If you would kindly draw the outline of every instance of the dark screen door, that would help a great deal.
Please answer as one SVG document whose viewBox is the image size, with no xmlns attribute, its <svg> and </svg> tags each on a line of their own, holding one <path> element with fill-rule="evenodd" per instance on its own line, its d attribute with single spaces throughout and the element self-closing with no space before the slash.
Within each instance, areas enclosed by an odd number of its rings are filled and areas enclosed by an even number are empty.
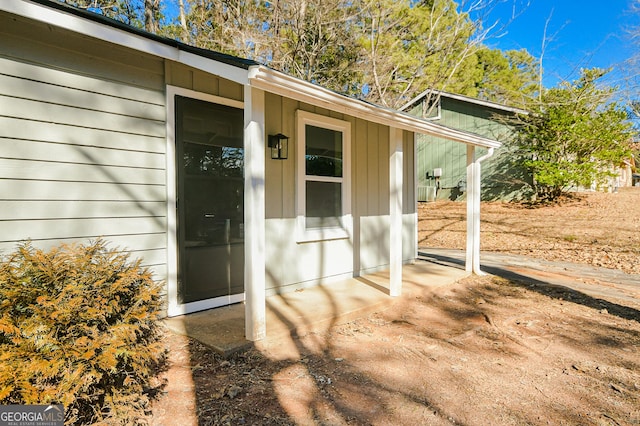
<svg viewBox="0 0 640 426">
<path fill-rule="evenodd" d="M 176 145 L 178 204 L 177 202 L 179 256 L 178 287 L 179 303 L 187 303 L 238 294 L 244 292 L 244 193 L 243 110 L 235 108 L 194 99 L 176 96 Z"/>
</svg>

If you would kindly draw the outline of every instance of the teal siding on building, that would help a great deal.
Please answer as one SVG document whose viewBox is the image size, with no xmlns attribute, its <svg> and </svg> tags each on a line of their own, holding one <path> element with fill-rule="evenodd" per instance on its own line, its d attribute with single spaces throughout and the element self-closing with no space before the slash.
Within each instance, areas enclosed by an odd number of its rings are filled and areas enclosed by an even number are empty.
<svg viewBox="0 0 640 426">
<path fill-rule="evenodd" d="M 529 188 L 527 184 L 530 180 L 524 170 L 513 161 L 513 148 L 509 142 L 513 134 L 513 129 L 502 121 L 513 113 L 489 106 L 452 98 L 443 95 L 440 99 L 440 117 L 436 122 L 445 126 L 470 132 L 502 142 L 503 146 L 495 152 L 494 156 L 482 163 L 482 200 L 511 200 L 523 198 Z M 466 145 L 427 135 L 419 135 L 417 148 L 418 188 L 419 201 L 425 201 L 426 187 L 437 185 L 435 178 L 427 178 L 427 173 L 433 175 L 435 168 L 442 168 L 442 175 L 439 180 L 437 199 L 448 199 L 453 200 L 464 199 L 464 188 L 466 184 Z M 421 113 L 421 107 L 417 106 L 408 112 L 415 115 Z M 488 150 L 477 148 L 478 155 L 484 155 Z"/>
</svg>

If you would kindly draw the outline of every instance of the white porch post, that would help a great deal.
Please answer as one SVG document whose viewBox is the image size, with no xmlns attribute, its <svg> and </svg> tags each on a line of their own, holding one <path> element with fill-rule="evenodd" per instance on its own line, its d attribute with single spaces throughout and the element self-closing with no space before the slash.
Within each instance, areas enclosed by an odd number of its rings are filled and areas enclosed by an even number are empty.
<svg viewBox="0 0 640 426">
<path fill-rule="evenodd" d="M 478 210 L 476 210 L 476 197 L 479 201 L 479 195 L 475 185 L 476 179 L 475 146 L 471 145 L 467 145 L 467 175 L 466 179 L 467 183 L 467 234 L 465 270 L 468 272 L 473 272 L 476 266 L 476 258 L 475 254 L 476 240 L 479 240 L 479 224 L 476 230 L 476 217 L 479 223 L 479 202 L 477 204 Z M 479 260 L 479 252 L 478 257 Z"/>
<path fill-rule="evenodd" d="M 467 272 L 473 272 L 479 275 L 484 275 L 480 268 L 480 212 L 481 190 L 481 162 L 493 155 L 494 148 L 489 148 L 487 154 L 479 158 L 476 158 L 475 146 L 467 145 L 467 234 L 466 257 L 466 264 L 465 268 Z"/>
<path fill-rule="evenodd" d="M 244 95 L 244 152 L 245 158 L 244 181 L 244 206 L 245 264 L 244 268 L 245 276 L 245 337 L 251 341 L 263 339 L 266 335 L 265 264 L 265 139 L 264 131 L 265 111 L 265 96 L 263 91 L 246 85 Z"/>
<path fill-rule="evenodd" d="M 389 171 L 390 179 L 390 257 L 390 296 L 400 296 L 402 288 L 402 219 L 403 177 L 403 133 L 401 129 L 390 127 L 390 167 Z"/>
</svg>

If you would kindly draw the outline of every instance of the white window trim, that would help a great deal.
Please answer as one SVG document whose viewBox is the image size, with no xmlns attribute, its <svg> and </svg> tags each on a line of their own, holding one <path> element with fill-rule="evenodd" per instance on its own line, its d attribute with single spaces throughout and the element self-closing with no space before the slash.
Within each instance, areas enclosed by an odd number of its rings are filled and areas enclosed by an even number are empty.
<svg viewBox="0 0 640 426">
<path fill-rule="evenodd" d="M 348 239 L 352 236 L 353 222 L 351 208 L 351 123 L 346 121 L 300 110 L 296 110 L 296 117 L 296 239 L 297 243 L 343 239 Z M 306 229 L 306 180 L 307 182 L 305 159 L 306 144 L 305 129 L 307 125 L 338 131 L 343 134 L 343 178 L 316 176 L 312 181 L 337 182 L 342 183 L 342 205 L 341 226 L 312 229 Z"/>
</svg>

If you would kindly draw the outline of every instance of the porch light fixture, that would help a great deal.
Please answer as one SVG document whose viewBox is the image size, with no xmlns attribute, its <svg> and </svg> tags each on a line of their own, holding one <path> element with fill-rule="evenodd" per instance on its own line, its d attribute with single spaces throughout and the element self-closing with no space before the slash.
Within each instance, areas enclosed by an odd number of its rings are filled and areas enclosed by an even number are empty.
<svg viewBox="0 0 640 426">
<path fill-rule="evenodd" d="M 274 159 L 283 160 L 288 158 L 288 145 L 289 137 L 281 133 L 276 134 L 268 136 L 268 145 L 271 150 L 271 158 Z"/>
</svg>

